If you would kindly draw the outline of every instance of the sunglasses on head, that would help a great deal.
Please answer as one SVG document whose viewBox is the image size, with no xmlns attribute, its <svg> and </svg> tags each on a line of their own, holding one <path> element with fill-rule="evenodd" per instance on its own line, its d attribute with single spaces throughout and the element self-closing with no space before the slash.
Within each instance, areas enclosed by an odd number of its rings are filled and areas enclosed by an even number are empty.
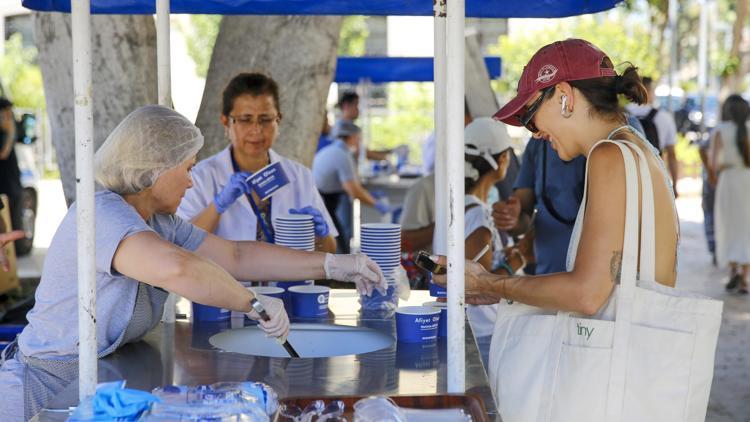
<svg viewBox="0 0 750 422">
<path fill-rule="evenodd" d="M 541 90 L 541 94 L 530 106 L 522 108 L 522 113 L 514 115 L 519 122 L 519 123 L 533 133 L 540 132 L 533 122 L 533 117 L 538 110 L 545 99 L 550 93 L 554 92 L 555 86 L 551 86 Z"/>
</svg>

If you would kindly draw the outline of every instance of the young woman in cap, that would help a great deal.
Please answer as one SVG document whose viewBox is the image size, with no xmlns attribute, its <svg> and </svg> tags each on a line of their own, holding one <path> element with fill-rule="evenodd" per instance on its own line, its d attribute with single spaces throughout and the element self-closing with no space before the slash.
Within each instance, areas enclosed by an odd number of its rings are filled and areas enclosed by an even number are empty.
<svg viewBox="0 0 750 422">
<path fill-rule="evenodd" d="M 502 108 L 493 118 L 515 126 L 526 126 L 535 136 L 549 141 L 563 161 L 584 155 L 588 162 L 588 196 L 579 212 L 568 253 L 567 271 L 539 276 L 502 276 L 488 272 L 480 265 L 467 262 L 465 273 L 466 302 L 475 304 L 500 303 L 498 316 L 514 301 L 555 312 L 566 311 L 584 315 L 596 315 L 608 301 L 615 285 L 619 282 L 623 251 L 626 199 L 625 163 L 619 146 L 602 140 L 616 140 L 624 142 L 634 153 L 640 150 L 646 158 L 652 178 L 655 218 L 655 281 L 665 286 L 674 286 L 676 278 L 677 247 L 679 231 L 673 193 L 663 163 L 642 135 L 626 124 L 626 117 L 618 101 L 620 93 L 634 103 L 644 103 L 647 94 L 635 67 L 629 66 L 619 75 L 607 55 L 589 42 L 577 38 L 551 43 L 539 50 L 525 67 L 518 85 L 517 96 Z M 524 420 L 523 414 L 536 404 L 533 397 L 526 407 L 503 394 L 503 383 L 520 382 L 512 374 L 502 373 L 501 363 L 494 357 L 508 339 L 495 337 L 492 342 L 490 365 L 492 384 L 505 420 Z M 540 337 L 539 348 L 544 349 L 550 340 Z M 445 283 L 445 276 L 436 277 L 436 281 Z"/>
</svg>

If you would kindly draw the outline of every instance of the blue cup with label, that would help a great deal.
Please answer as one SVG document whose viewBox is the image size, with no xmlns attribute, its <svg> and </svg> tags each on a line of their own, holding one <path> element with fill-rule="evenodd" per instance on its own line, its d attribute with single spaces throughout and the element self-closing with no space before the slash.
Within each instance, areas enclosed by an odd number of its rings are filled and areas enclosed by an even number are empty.
<svg viewBox="0 0 750 422">
<path fill-rule="evenodd" d="M 201 304 L 194 302 L 192 303 L 193 321 L 196 322 L 208 322 L 225 321 L 229 320 L 231 316 L 231 310 Z"/>
<path fill-rule="evenodd" d="M 289 184 L 289 179 L 284 170 L 280 162 L 276 162 L 268 165 L 259 170 L 245 180 L 248 184 L 263 201 L 285 186 Z"/>
<path fill-rule="evenodd" d="M 440 318 L 440 310 L 436 308 L 423 306 L 405 306 L 396 309 L 396 317 L 397 341 L 407 343 L 419 343 L 435 341 L 437 336 Z"/>
<path fill-rule="evenodd" d="M 289 281 L 285 282 L 272 282 L 271 284 L 276 287 L 283 289 L 284 291 L 281 297 L 284 303 L 285 308 L 287 312 L 291 316 L 292 303 L 291 300 L 291 293 L 289 289 L 294 286 L 311 285 L 313 281 Z"/>
<path fill-rule="evenodd" d="M 423 306 L 432 307 L 436 308 L 440 310 L 440 319 L 438 329 L 438 337 L 447 337 L 447 303 L 443 302 L 432 301 L 423 303 Z"/>
<path fill-rule="evenodd" d="M 429 292 L 430 296 L 435 297 L 443 298 L 447 297 L 447 291 L 445 287 L 440 286 L 436 284 L 432 281 L 432 274 L 428 272 L 428 282 Z"/>
<path fill-rule="evenodd" d="M 328 305 L 330 290 L 327 286 L 306 285 L 304 286 L 293 286 L 288 289 L 291 295 L 292 309 L 292 313 L 295 317 L 308 318 L 322 318 L 328 316 Z"/>
</svg>

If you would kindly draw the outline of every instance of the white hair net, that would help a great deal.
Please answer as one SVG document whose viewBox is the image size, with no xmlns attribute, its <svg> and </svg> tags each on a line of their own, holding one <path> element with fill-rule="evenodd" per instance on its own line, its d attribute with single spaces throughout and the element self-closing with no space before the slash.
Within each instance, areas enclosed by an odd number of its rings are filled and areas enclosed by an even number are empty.
<svg viewBox="0 0 750 422">
<path fill-rule="evenodd" d="M 176 166 L 195 155 L 203 145 L 204 139 L 199 129 L 186 118 L 170 108 L 156 105 L 149 105 L 138 108 L 128 115 L 111 133 L 95 154 L 95 175 L 97 182 L 107 189 L 119 194 L 130 194 L 142 191 L 150 187 L 163 172 Z"/>
</svg>

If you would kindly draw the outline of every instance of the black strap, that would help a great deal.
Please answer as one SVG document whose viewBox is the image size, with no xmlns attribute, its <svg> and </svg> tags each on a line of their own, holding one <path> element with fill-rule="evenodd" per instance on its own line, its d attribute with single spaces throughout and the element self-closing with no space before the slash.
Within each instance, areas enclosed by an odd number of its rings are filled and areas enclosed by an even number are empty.
<svg viewBox="0 0 750 422">
<path fill-rule="evenodd" d="M 546 190 L 547 151 L 548 146 L 546 142 L 542 146 L 543 151 L 542 185 L 542 190 L 541 195 L 543 204 L 549 212 L 551 216 L 561 223 L 571 227 L 574 226 L 576 219 L 568 219 L 562 216 L 556 209 L 552 201 L 548 196 Z"/>
<path fill-rule="evenodd" d="M 254 213 L 257 221 L 260 225 L 268 243 L 275 243 L 274 238 L 273 232 L 268 226 L 259 208 L 251 194 L 246 194 L 246 195 Z M 236 173 L 240 171 L 240 170 L 233 156 L 233 151 L 230 146 L 230 156 L 234 172 Z M 269 214 L 272 206 L 271 198 L 268 198 L 269 204 Z"/>
</svg>

